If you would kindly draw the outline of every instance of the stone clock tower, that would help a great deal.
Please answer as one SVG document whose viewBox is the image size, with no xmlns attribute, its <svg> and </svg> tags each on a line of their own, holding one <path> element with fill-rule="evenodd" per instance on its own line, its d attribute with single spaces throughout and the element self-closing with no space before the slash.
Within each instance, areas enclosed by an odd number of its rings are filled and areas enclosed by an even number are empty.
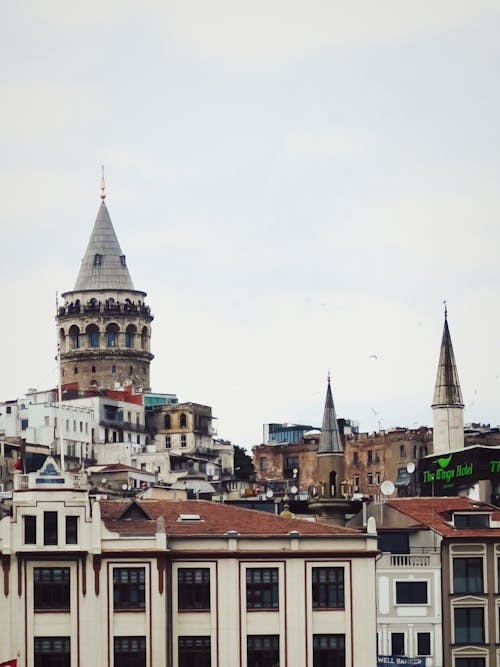
<svg viewBox="0 0 500 667">
<path fill-rule="evenodd" d="M 145 302 L 146 293 L 135 289 L 128 270 L 126 258 L 121 249 L 106 206 L 103 181 L 101 188 L 101 203 L 80 270 L 73 290 L 63 293 L 64 305 L 58 307 L 57 317 L 61 364 L 61 384 L 81 391 L 132 388 L 136 392 L 150 389 L 150 362 L 153 357 L 150 351 L 151 322 L 154 318 Z"/>
</svg>

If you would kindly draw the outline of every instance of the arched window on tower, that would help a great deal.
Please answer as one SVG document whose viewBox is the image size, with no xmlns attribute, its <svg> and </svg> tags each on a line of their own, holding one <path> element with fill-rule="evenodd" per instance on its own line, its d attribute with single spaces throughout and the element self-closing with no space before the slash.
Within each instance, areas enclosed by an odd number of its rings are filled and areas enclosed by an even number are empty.
<svg viewBox="0 0 500 667">
<path fill-rule="evenodd" d="M 164 428 L 168 430 L 169 429 L 171 428 L 171 416 L 168 414 L 164 416 Z"/>
<path fill-rule="evenodd" d="M 99 331 L 98 326 L 94 324 L 89 324 L 86 329 L 86 333 L 88 338 L 88 348 L 99 348 Z"/>
<path fill-rule="evenodd" d="M 70 349 L 76 349 L 80 348 L 81 344 L 80 331 L 79 327 L 76 325 L 72 325 L 69 330 Z"/>
<path fill-rule="evenodd" d="M 135 344 L 135 338 L 137 333 L 137 329 L 135 325 L 131 324 L 127 326 L 125 334 L 125 347 L 129 348 L 133 348 Z"/>
<path fill-rule="evenodd" d="M 109 323 L 106 328 L 106 339 L 107 347 L 118 347 L 119 326 L 115 323 Z"/>
<path fill-rule="evenodd" d="M 145 350 L 149 351 L 149 332 L 147 327 L 143 327 L 141 334 L 141 347 L 144 351 Z"/>
<path fill-rule="evenodd" d="M 180 427 L 182 428 L 186 428 L 187 424 L 187 420 L 186 415 L 185 413 L 181 413 L 180 418 Z"/>
<path fill-rule="evenodd" d="M 65 352 L 66 351 L 65 346 L 65 331 L 62 327 L 59 331 L 59 351 L 61 354 Z"/>
</svg>

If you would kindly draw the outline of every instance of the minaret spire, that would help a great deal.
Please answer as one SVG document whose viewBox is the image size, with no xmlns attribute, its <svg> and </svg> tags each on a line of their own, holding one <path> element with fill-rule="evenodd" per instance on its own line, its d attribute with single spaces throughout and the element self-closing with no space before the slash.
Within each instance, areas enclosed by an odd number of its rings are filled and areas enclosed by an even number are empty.
<svg viewBox="0 0 500 667">
<path fill-rule="evenodd" d="M 318 450 L 318 454 L 335 453 L 343 453 L 343 448 L 339 433 L 338 426 L 333 399 L 331 387 L 331 380 L 330 371 L 328 371 L 327 382 L 327 389 L 323 417 L 322 428 Z"/>
<path fill-rule="evenodd" d="M 433 432 L 434 454 L 464 447 L 463 418 L 463 411 L 464 405 L 452 343 L 448 323 L 448 313 L 446 300 L 444 303 L 444 324 L 432 406 L 434 427 Z"/>
</svg>

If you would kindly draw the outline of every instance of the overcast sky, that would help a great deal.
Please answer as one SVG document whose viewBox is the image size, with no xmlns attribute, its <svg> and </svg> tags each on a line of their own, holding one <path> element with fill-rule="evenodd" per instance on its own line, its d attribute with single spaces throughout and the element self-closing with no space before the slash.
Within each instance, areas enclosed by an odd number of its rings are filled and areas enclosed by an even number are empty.
<svg viewBox="0 0 500 667">
<path fill-rule="evenodd" d="M 0 332 L 0 401 L 22 396 L 28 387 L 47 388 L 57 384 L 54 292 L 72 290 L 99 205 L 100 164 L 105 164 L 109 211 L 136 289 L 145 290 L 154 315 L 151 378 L 154 391 L 176 393 L 180 400 L 212 405 L 220 436 L 247 447 L 260 442 L 266 421 L 321 424 L 328 368 L 331 372 L 337 415 L 359 421 L 361 430 L 432 424 L 431 404 L 443 324 L 443 299 L 448 302 L 450 328 L 465 402 L 465 420 L 500 424 L 500 135 L 500 5 L 497 0 L 361 0 L 354 2 L 327 0 L 153 0 L 133 1 L 24 0 L 4 4 L 0 31 L 1 71 L 0 196 L 2 308 Z"/>
</svg>

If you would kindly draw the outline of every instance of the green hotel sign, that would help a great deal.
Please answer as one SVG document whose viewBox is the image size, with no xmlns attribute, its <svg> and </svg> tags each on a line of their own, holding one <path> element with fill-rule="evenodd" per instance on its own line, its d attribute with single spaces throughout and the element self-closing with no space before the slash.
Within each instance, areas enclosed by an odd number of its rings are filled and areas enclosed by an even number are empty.
<svg viewBox="0 0 500 667">
<path fill-rule="evenodd" d="M 422 495 L 447 495 L 461 489 L 470 487 L 480 480 L 494 480 L 500 483 L 500 452 L 496 448 L 480 446 L 474 446 L 445 455 L 434 456 L 423 459 L 419 462 L 419 476 Z"/>
</svg>

